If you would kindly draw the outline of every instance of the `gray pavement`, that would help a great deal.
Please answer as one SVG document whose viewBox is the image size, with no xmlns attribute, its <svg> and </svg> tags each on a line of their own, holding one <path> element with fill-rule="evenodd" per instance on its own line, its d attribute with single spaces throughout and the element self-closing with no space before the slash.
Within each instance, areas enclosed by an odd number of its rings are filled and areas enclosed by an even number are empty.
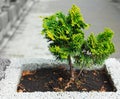
<svg viewBox="0 0 120 99">
<path fill-rule="evenodd" d="M 114 39 L 113 40 L 115 44 L 116 50 L 116 52 L 110 57 L 120 58 L 120 43 L 119 45 L 120 39 L 120 15 L 120 4 L 118 4 L 111 1 L 113 0 L 64 0 L 64 2 L 60 0 L 36 0 L 36 2 L 33 6 L 31 10 L 28 15 L 27 15 L 23 21 L 23 22 L 19 27 L 16 32 L 3 49 L 0 51 L 0 55 L 6 57 L 24 57 L 41 58 L 45 58 L 49 59 L 53 58 L 47 47 L 48 45 L 47 41 L 44 38 L 40 33 L 42 29 L 42 19 L 39 18 L 39 16 L 44 16 L 49 15 L 57 11 L 62 11 L 66 13 L 71 6 L 72 4 L 76 4 L 80 7 L 84 17 L 87 23 L 90 23 L 91 25 L 91 26 L 87 33 L 86 31 L 86 36 L 91 32 L 95 32 L 96 35 L 99 32 L 103 31 L 104 27 L 110 27 L 115 33 Z"/>
</svg>

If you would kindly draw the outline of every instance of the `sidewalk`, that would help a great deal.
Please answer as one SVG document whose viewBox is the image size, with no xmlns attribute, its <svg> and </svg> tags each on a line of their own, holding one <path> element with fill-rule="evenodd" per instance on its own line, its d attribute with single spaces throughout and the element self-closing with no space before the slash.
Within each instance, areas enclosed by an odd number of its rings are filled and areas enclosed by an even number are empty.
<svg viewBox="0 0 120 99">
<path fill-rule="evenodd" d="M 42 29 L 42 19 L 39 18 L 39 16 L 50 15 L 50 14 L 55 12 L 61 10 L 64 12 L 68 12 L 67 11 L 71 6 L 72 4 L 76 4 L 81 7 L 81 11 L 87 23 L 90 23 L 91 25 L 89 32 L 95 32 L 95 33 L 103 31 L 104 27 L 109 27 L 115 32 L 114 41 L 116 49 L 116 53 L 111 56 L 111 57 L 120 58 L 120 44 L 119 46 L 120 38 L 119 40 L 120 34 L 120 27 L 119 29 L 120 23 L 120 15 L 119 11 L 114 4 L 114 3 L 109 0 L 103 1 L 105 0 L 83 0 L 79 1 L 75 0 L 67 0 L 63 2 L 60 0 L 36 0 L 36 2 L 29 13 L 25 18 L 22 23 L 17 30 L 15 34 L 10 40 L 6 46 L 4 47 L 0 53 L 0 55 L 7 57 L 24 57 L 41 58 L 45 58 L 49 59 L 53 58 L 53 57 L 49 51 L 48 48 L 48 43 L 40 33 Z M 88 35 L 88 32 L 85 34 Z"/>
<path fill-rule="evenodd" d="M 47 58 L 49 57 L 48 55 L 50 54 L 48 50 L 47 45 L 48 45 L 46 41 L 43 37 L 44 36 L 40 35 L 40 32 L 42 28 L 42 20 L 39 18 L 40 14 L 29 13 L 26 17 L 23 22 L 19 27 L 19 28 L 14 35 L 10 40 L 7 45 L 3 50 L 1 53 L 1 55 L 10 57 L 34 57 L 32 58 L 37 57 Z"/>
<path fill-rule="evenodd" d="M 24 19 L 22 23 L 17 30 L 13 36 L 9 41 L 8 43 L 3 49 L 0 53 L 1 56 L 8 57 L 30 57 L 34 58 L 35 57 L 48 58 L 53 57 L 49 54 L 51 53 L 48 50 L 48 46 L 47 48 L 48 43 L 46 41 L 40 33 L 40 32 L 42 28 L 42 19 L 41 19 L 38 17 L 45 14 L 35 13 L 34 12 L 33 8 L 29 13 Z M 48 12 L 47 15 L 49 15 Z"/>
</svg>

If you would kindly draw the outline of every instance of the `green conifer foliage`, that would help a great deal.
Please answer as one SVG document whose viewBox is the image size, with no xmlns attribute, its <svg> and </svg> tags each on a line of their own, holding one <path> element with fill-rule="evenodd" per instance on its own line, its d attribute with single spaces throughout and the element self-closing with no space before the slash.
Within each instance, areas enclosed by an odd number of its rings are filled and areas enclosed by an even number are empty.
<svg viewBox="0 0 120 99">
<path fill-rule="evenodd" d="M 43 21 L 43 27 L 42 34 L 44 34 L 46 39 L 48 39 L 49 45 L 49 49 L 54 56 L 58 59 L 64 61 L 62 60 L 67 60 L 70 66 L 71 75 L 72 77 L 72 62 L 71 58 L 73 58 L 75 63 L 82 68 L 86 66 L 87 67 L 89 67 L 93 65 L 94 64 L 102 64 L 106 58 L 108 58 L 111 53 L 115 52 L 114 44 L 112 43 L 113 31 L 107 28 L 96 36 L 92 33 L 89 35 L 87 39 L 85 39 L 84 34 L 84 30 L 89 27 L 89 24 L 85 23 L 84 19 L 80 11 L 80 8 L 75 5 L 73 5 L 71 9 L 69 11 L 67 15 L 63 14 L 62 12 L 58 12 L 50 16 L 44 18 Z"/>
<path fill-rule="evenodd" d="M 114 33 L 111 29 L 107 28 L 105 28 L 105 30 L 101 33 L 99 33 L 96 37 L 92 32 L 90 35 L 87 40 L 86 39 L 82 47 L 82 51 L 76 56 L 75 57 L 76 64 L 77 64 L 81 67 L 90 67 L 94 65 L 101 65 L 105 62 L 103 61 L 108 58 L 110 54 L 113 54 L 111 53 L 115 52 L 114 43 L 113 45 L 112 38 Z"/>
</svg>

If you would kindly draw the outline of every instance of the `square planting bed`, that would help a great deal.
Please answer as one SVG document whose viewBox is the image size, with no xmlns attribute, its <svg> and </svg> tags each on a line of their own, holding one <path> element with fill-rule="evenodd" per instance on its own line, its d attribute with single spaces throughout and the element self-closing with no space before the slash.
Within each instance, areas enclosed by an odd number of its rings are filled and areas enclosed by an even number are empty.
<svg viewBox="0 0 120 99">
<path fill-rule="evenodd" d="M 61 64 L 60 62 L 52 61 L 54 60 L 36 59 L 11 59 L 11 65 L 7 67 L 6 72 L 6 77 L 0 81 L 0 99 L 44 99 L 60 99 L 58 98 L 67 99 L 111 99 L 119 99 L 120 95 L 120 76 L 119 78 L 120 72 L 120 65 L 119 61 L 113 58 L 112 58 L 105 60 L 105 65 L 104 67 L 100 69 L 96 68 L 96 72 L 94 69 L 90 74 L 88 70 L 84 70 L 83 72 L 84 76 L 85 74 L 89 74 L 85 76 L 88 78 L 86 82 L 88 82 L 90 78 L 91 79 L 89 75 L 93 75 L 95 76 L 101 73 L 103 76 L 104 74 L 104 78 L 100 78 L 96 80 L 98 80 L 102 79 L 103 81 L 103 83 L 97 88 L 100 90 L 95 89 L 96 88 L 94 86 L 98 85 L 97 83 L 93 82 L 90 84 L 89 83 L 85 86 L 89 86 L 90 88 L 88 89 L 84 86 L 78 91 L 78 89 L 74 88 L 75 91 L 71 91 L 72 88 L 68 88 L 67 91 L 64 91 L 60 89 L 65 86 L 58 83 L 53 84 L 52 82 L 57 80 L 57 82 L 66 81 L 67 81 L 67 74 L 66 77 L 61 75 L 60 74 L 66 72 L 62 72 L 68 70 L 64 68 L 65 64 Z M 46 79 L 49 84 L 46 84 L 46 86 L 48 89 L 49 90 L 43 90 L 43 86 L 45 86 L 45 84 L 45 82 L 39 82 L 37 83 L 36 83 L 37 87 L 39 83 L 41 83 L 41 88 L 38 88 L 40 91 L 37 90 L 33 84 L 34 81 L 36 82 L 41 80 L 41 79 L 46 78 Z M 51 80 L 50 77 L 49 73 L 47 74 L 44 72 L 48 72 L 47 69 L 48 67 L 50 70 L 54 68 L 56 70 L 59 68 L 61 71 L 59 75 L 58 73 L 57 75 L 55 71 L 52 73 L 51 71 L 51 75 L 56 74 L 57 76 L 57 79 L 56 77 Z M 42 73 L 46 74 L 46 76 L 42 76 L 39 78 L 38 78 Z M 36 69 L 38 69 L 43 73 L 38 72 L 38 74 L 37 73 Z M 84 85 L 84 82 L 82 79 L 80 83 Z M 108 84 L 110 85 L 109 88 L 105 85 Z M 50 87 L 54 89 L 55 90 L 52 90 L 47 87 Z M 37 74 L 38 76 L 38 77 L 33 75 L 33 74 Z M 27 88 L 29 86 L 31 86 L 31 89 Z M 56 91 L 63 91 L 61 92 L 54 92 Z M 30 85 L 30 81 L 33 81 L 31 84 Z M 81 78 L 85 78 L 83 75 Z M 27 77 L 27 80 L 25 80 L 25 77 Z M 25 88 L 24 82 L 26 85 L 26 87 Z M 100 86 L 104 84 L 104 86 Z M 89 89 L 92 87 L 93 89 Z M 20 77 L 23 76 L 23 78 Z M 75 86 L 73 85 L 72 85 L 70 86 Z M 34 72 L 29 72 L 32 71 Z M 31 90 L 34 89 L 36 90 Z M 103 92 L 106 91 L 108 92 Z M 59 88 L 58 86 L 59 84 Z"/>
</svg>

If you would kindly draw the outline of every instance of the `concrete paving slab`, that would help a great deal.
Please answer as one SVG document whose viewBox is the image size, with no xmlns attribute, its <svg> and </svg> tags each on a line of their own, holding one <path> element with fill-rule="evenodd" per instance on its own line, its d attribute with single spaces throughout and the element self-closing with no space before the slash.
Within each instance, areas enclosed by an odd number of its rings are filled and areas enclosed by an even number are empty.
<svg viewBox="0 0 120 99">
<path fill-rule="evenodd" d="M 16 5 L 16 9 L 17 17 L 19 17 L 20 9 L 21 9 L 20 4 L 21 3 L 17 0 L 16 2 L 12 2 L 11 4 Z"/>
<path fill-rule="evenodd" d="M 6 29 L 8 22 L 8 13 L 5 11 L 3 11 L 0 15 L 0 21 L 1 33 L 1 40 L 6 33 Z"/>
<path fill-rule="evenodd" d="M 5 7 L 4 6 L 3 11 L 7 11 L 8 13 L 8 21 L 11 22 L 11 26 L 13 26 L 17 18 L 16 7 L 15 6 L 17 5 L 11 5 L 7 7 Z"/>
</svg>

